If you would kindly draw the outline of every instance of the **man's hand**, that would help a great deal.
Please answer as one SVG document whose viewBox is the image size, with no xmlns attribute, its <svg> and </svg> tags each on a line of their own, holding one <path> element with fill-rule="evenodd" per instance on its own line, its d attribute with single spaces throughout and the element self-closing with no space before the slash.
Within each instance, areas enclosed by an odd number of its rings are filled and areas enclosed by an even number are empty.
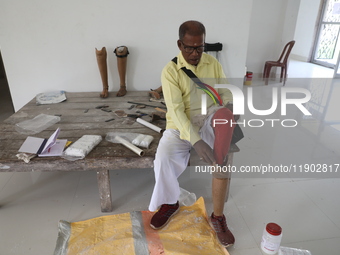
<svg viewBox="0 0 340 255">
<path fill-rule="evenodd" d="M 194 148 L 201 160 L 203 160 L 207 163 L 211 165 L 216 164 L 216 161 L 214 157 L 213 151 L 209 145 L 205 142 L 202 140 L 200 140 L 193 145 Z"/>
<path fill-rule="evenodd" d="M 232 112 L 233 112 L 233 104 L 227 104 L 226 107 L 227 108 Z M 237 121 L 238 121 L 238 120 L 240 117 L 240 115 L 234 115 L 234 120 Z"/>
</svg>

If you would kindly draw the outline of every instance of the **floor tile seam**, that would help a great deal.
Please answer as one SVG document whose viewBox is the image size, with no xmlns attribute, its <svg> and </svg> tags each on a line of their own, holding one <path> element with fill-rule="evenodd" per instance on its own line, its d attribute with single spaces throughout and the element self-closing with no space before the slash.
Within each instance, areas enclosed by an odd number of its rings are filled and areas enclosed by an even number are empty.
<svg viewBox="0 0 340 255">
<path fill-rule="evenodd" d="M 237 254 L 244 254 L 240 252 L 250 251 L 254 249 L 258 249 L 256 250 L 261 253 L 258 254 L 262 254 L 261 252 L 261 248 L 258 247 L 258 246 L 254 247 L 256 246 L 249 248 L 241 248 L 239 249 L 235 247 L 235 252 L 237 252 Z"/>
<path fill-rule="evenodd" d="M 71 218 L 70 217 L 71 212 L 73 207 L 75 198 L 78 191 L 78 189 L 81 177 L 82 177 L 82 173 L 80 173 L 79 176 L 76 187 L 74 191 L 71 203 L 69 210 L 67 214 L 67 219 Z"/>
<path fill-rule="evenodd" d="M 330 222 L 332 222 L 337 229 L 340 230 L 340 226 L 337 225 L 328 215 L 322 207 L 318 206 L 318 204 L 311 198 L 307 192 L 306 192 L 296 183 L 297 188 L 301 190 L 305 196 L 307 196 L 312 203 L 321 211 L 319 212 L 322 212 Z M 317 179 L 320 180 L 325 180 L 323 179 Z M 314 180 L 308 180 L 311 181 L 316 181 Z M 340 235 L 339 236 L 340 238 Z"/>
<path fill-rule="evenodd" d="M 302 182 L 313 181 L 320 180 L 331 179 L 329 178 L 292 178 L 292 181 L 295 183 Z"/>
<path fill-rule="evenodd" d="M 254 186 L 254 185 L 256 186 L 260 185 L 258 186 L 262 185 L 275 184 L 290 183 L 292 182 L 292 178 L 290 177 L 288 177 L 286 178 L 290 180 L 282 181 L 277 182 L 279 181 L 266 182 L 253 184 L 233 184 L 234 187 L 239 187 Z M 279 177 L 278 179 L 280 179 Z"/>
<path fill-rule="evenodd" d="M 233 205 L 234 205 L 239 213 L 239 215 L 240 215 L 248 230 L 248 231 L 253 239 L 253 240 L 256 245 L 255 247 L 250 248 L 248 249 L 256 248 L 260 249 L 261 248 L 259 243 L 257 239 L 258 238 L 253 237 L 255 236 L 253 235 L 251 230 L 247 223 L 247 222 L 244 217 L 242 213 L 239 209 L 239 208 L 236 203 L 235 203 L 233 198 L 231 194 L 230 197 L 231 195 Z"/>
<path fill-rule="evenodd" d="M 338 240 L 338 238 L 340 242 L 340 236 L 337 237 L 332 237 L 328 238 L 316 239 L 303 240 L 295 242 L 281 242 L 281 246 L 295 248 L 299 248 L 297 247 L 293 247 L 295 243 L 296 244 L 300 244 L 306 242 L 316 242 L 330 240 Z M 309 248 L 305 248 L 303 249 L 307 249 Z"/>
<path fill-rule="evenodd" d="M 249 231 L 252 236 L 253 239 L 257 245 L 259 249 L 261 249 L 260 244 L 253 234 L 250 230 L 249 226 L 248 226 L 247 222 L 243 216 L 242 212 L 241 212 L 236 204 L 233 199 L 233 203 L 236 205 L 237 209 L 239 212 Z M 316 205 L 314 201 L 302 190 L 303 194 L 307 196 L 310 201 L 321 211 L 321 213 L 325 215 L 327 219 L 329 219 L 339 230 L 339 228 L 325 213 L 320 207 Z M 277 183 L 266 183 L 263 185 L 270 185 L 275 184 Z M 338 236 L 335 236 L 331 238 L 324 238 L 327 239 L 338 238 Z M 289 182 L 296 186 L 298 186 L 297 183 L 291 182 Z M 323 240 L 321 239 L 316 239 L 319 240 Z M 297 187 L 300 189 L 302 188 Z M 307 242 L 308 241 L 310 240 L 306 240 Z M 303 241 L 302 242 L 306 241 L 305 240 Z M 253 186 L 252 184 L 251 186 Z"/>
<path fill-rule="evenodd" d="M 0 187 L 0 192 L 2 192 L 5 188 L 7 184 L 8 186 L 8 184 L 13 177 L 15 173 L 16 172 L 12 172 L 12 176 L 11 174 L 10 178 L 8 178 L 8 179 L 4 185 L 2 185 L 1 189 Z"/>
</svg>

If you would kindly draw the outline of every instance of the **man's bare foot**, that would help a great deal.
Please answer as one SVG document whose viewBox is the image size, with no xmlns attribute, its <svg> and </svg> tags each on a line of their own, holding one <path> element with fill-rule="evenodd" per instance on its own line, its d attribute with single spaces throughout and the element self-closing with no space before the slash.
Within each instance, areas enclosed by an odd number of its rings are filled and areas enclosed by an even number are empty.
<svg viewBox="0 0 340 255">
<path fill-rule="evenodd" d="M 100 95 L 101 98 L 107 98 L 109 93 L 108 94 L 108 89 L 103 89 L 103 90 Z"/>
<path fill-rule="evenodd" d="M 116 95 L 117 97 L 121 97 L 125 95 L 127 93 L 126 86 L 120 86 L 120 90 L 118 91 Z"/>
</svg>

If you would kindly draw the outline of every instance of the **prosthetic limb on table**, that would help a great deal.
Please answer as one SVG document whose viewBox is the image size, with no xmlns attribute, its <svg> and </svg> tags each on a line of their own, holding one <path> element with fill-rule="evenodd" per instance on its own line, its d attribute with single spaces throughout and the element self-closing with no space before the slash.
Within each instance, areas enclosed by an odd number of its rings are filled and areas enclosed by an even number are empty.
<svg viewBox="0 0 340 255">
<path fill-rule="evenodd" d="M 129 53 L 128 48 L 125 46 L 120 46 L 116 48 L 114 52 L 116 55 L 117 59 L 117 63 L 120 80 L 120 88 L 116 95 L 116 96 L 120 97 L 125 95 L 127 93 L 126 86 L 126 71 L 127 61 L 127 57 Z"/>
<path fill-rule="evenodd" d="M 102 81 L 103 86 L 103 90 L 101 94 L 100 93 L 100 97 L 104 98 L 108 97 L 108 83 L 107 64 L 107 54 L 106 49 L 104 46 L 101 50 L 97 50 L 97 47 L 95 50 L 96 54 L 97 62 L 99 69 Z"/>
<path fill-rule="evenodd" d="M 150 96 L 156 99 L 160 99 L 161 97 L 162 90 L 162 86 L 161 86 L 156 89 L 155 90 L 151 89 L 151 91 L 149 93 Z"/>
</svg>

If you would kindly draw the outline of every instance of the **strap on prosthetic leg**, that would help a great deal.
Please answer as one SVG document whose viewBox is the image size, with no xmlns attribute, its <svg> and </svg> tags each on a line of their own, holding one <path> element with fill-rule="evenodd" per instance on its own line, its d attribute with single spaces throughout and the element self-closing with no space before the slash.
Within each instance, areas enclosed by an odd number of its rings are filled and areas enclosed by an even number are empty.
<svg viewBox="0 0 340 255">
<path fill-rule="evenodd" d="M 114 51 L 114 52 L 116 56 L 116 57 L 120 58 L 124 58 L 128 56 L 129 52 L 127 47 L 125 46 L 121 46 L 117 47 Z M 127 49 L 126 54 L 120 55 L 118 54 L 124 52 L 125 48 Z"/>
</svg>

